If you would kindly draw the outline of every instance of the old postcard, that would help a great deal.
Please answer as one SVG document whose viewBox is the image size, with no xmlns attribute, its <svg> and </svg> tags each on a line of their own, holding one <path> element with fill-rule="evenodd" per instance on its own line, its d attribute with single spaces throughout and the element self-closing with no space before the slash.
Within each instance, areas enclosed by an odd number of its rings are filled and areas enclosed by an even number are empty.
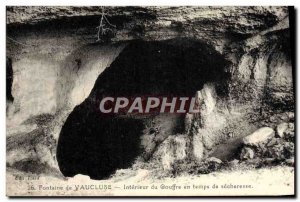
<svg viewBox="0 0 300 202">
<path fill-rule="evenodd" d="M 295 133 L 294 129 L 295 91 L 295 45 L 294 8 L 286 6 L 217 7 L 183 6 L 172 7 L 140 6 L 132 7 L 74 6 L 6 6 L 6 185 L 7 196 L 219 196 L 295 196 Z"/>
</svg>

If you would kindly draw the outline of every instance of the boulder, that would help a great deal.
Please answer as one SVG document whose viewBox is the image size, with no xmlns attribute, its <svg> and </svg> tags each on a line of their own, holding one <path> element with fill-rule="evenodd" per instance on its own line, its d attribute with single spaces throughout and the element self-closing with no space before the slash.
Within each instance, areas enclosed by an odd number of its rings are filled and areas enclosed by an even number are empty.
<svg viewBox="0 0 300 202">
<path fill-rule="evenodd" d="M 219 159 L 215 157 L 211 157 L 207 159 L 206 160 L 208 164 L 207 163 L 208 167 L 208 170 L 211 171 L 215 171 L 221 168 L 222 160 Z"/>
<path fill-rule="evenodd" d="M 247 147 L 244 147 L 241 152 L 240 157 L 241 160 L 249 159 L 253 159 L 254 157 L 254 152 L 251 148 Z"/>
<path fill-rule="evenodd" d="M 239 164 L 239 160 L 238 159 L 234 159 L 230 161 L 229 164 L 231 167 L 235 167 Z"/>
<path fill-rule="evenodd" d="M 289 125 L 288 123 L 283 123 L 279 124 L 276 128 L 276 137 L 278 137 L 283 138 L 284 136 L 284 132 L 288 129 Z"/>
<path fill-rule="evenodd" d="M 275 132 L 272 128 L 268 127 L 264 127 L 259 129 L 250 135 L 247 136 L 243 138 L 243 143 L 246 145 L 252 146 L 256 146 L 260 143 L 265 143 L 269 140 L 275 136 Z"/>
<path fill-rule="evenodd" d="M 287 165 L 292 166 L 294 166 L 294 158 L 289 158 L 291 159 L 286 159 L 285 161 Z"/>
<path fill-rule="evenodd" d="M 221 164 L 222 162 L 223 161 L 215 157 L 210 157 L 206 160 L 211 163 Z"/>
<path fill-rule="evenodd" d="M 294 112 L 288 112 L 287 114 L 290 121 L 294 121 Z"/>
</svg>

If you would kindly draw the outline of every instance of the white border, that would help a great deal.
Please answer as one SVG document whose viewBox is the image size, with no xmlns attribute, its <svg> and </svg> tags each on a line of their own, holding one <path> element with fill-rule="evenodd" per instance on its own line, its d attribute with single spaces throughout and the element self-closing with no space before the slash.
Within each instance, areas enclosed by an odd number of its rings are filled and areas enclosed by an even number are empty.
<svg viewBox="0 0 300 202">
<path fill-rule="evenodd" d="M 251 0 L 253 1 L 245 0 L 237 0 L 239 1 L 229 0 L 218 1 L 214 0 L 204 1 L 191 0 L 187 1 L 181 0 L 173 0 L 172 2 L 169 0 L 153 0 L 149 1 L 143 0 L 119 0 L 115 1 L 111 0 L 103 0 L 99 1 L 95 0 L 53 0 L 49 1 L 41 0 L 29 0 L 25 1 L 15 0 L 2 0 L 0 3 L 0 17 L 1 22 L 0 24 L 1 28 L 0 35 L 1 48 L 2 52 L 0 62 L 0 77 L 1 75 L 0 84 L 0 89 L 1 94 L 0 99 L 0 128 L 1 142 L 0 153 L 1 151 L 0 166 L 1 173 L 0 176 L 0 197 L 1 201 L 5 201 L 9 200 L 5 195 L 5 169 L 6 164 L 5 157 L 5 144 L 6 139 L 5 112 L 6 108 L 5 79 L 5 57 L 6 47 L 5 43 L 6 17 L 5 9 L 6 5 L 46 5 L 50 6 L 61 5 L 84 6 L 101 5 L 112 5 L 116 6 L 141 5 L 147 6 L 164 5 L 172 5 L 176 6 L 183 5 L 192 5 L 203 6 L 207 5 L 216 6 L 226 6 L 231 5 L 235 6 L 260 5 L 268 6 L 269 5 L 274 5 L 278 6 L 287 5 L 293 5 L 297 8 L 299 8 L 299 0 L 286 0 L 282 1 L 276 0 Z M 296 58 L 299 58 L 299 45 L 297 42 L 297 53 Z M 297 27 L 299 27 L 299 18 L 296 19 Z M 299 151 L 299 137 L 298 136 L 297 147 Z M 107 200 L 114 201 L 118 199 L 100 199 L 103 200 Z M 297 84 L 297 95 L 299 95 L 299 87 Z M 300 71 L 297 71 L 297 78 L 299 78 Z M 297 115 L 299 115 L 299 107 L 297 107 Z M 209 201 L 217 201 L 221 199 L 213 199 Z M 297 162 L 299 162 L 299 153 L 297 156 Z M 258 201 L 263 201 L 264 199 L 255 199 Z M 35 201 L 40 201 L 44 199 L 35 199 Z M 131 201 L 133 199 L 124 199 L 127 201 Z M 299 122 L 299 117 L 297 121 L 297 127 Z M 299 175 L 299 168 L 296 173 Z M 165 199 L 163 200 L 171 200 L 175 200 L 173 199 Z M 51 199 L 56 201 L 60 199 Z M 162 201 L 163 199 L 158 199 L 158 201 Z M 205 199 L 196 199 L 199 200 L 207 200 Z M 180 200 L 187 200 L 185 199 L 177 199 Z M 232 199 L 226 199 L 231 201 Z M 299 128 L 296 129 L 299 131 Z M 299 190 L 296 191 L 299 193 Z M 299 188 L 299 184 L 297 187 Z"/>
</svg>

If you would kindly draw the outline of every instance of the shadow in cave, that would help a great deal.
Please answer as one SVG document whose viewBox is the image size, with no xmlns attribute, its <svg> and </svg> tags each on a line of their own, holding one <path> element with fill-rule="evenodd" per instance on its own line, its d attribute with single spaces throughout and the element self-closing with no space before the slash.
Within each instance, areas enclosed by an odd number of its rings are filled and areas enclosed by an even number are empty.
<svg viewBox="0 0 300 202">
<path fill-rule="evenodd" d="M 13 102 L 14 99 L 12 93 L 13 76 L 13 73 L 12 62 L 11 58 L 6 58 L 6 99 L 11 102 Z"/>
<path fill-rule="evenodd" d="M 83 174 L 88 175 L 93 179 L 104 179 L 108 177 L 116 171 L 116 169 L 129 167 L 142 151 L 140 140 L 147 118 L 134 117 L 102 114 L 98 111 L 99 104 L 102 98 L 108 96 L 123 96 L 127 97 L 159 95 L 168 96 L 194 96 L 196 91 L 202 89 L 203 85 L 208 82 L 215 82 L 221 85 L 217 90 L 218 95 L 226 94 L 226 89 L 224 86 L 228 77 L 225 68 L 228 64 L 228 61 L 210 46 L 201 42 L 187 39 L 176 39 L 158 42 L 135 41 L 128 44 L 111 65 L 98 77 L 90 94 L 84 102 L 74 108 L 62 128 L 58 142 L 57 155 L 58 164 L 62 173 L 66 176 L 71 177 L 77 174 Z"/>
</svg>

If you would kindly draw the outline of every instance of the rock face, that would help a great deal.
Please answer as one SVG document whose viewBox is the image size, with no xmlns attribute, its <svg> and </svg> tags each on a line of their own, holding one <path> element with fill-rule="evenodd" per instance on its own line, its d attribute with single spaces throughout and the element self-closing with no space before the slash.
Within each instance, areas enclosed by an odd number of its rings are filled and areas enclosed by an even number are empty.
<svg viewBox="0 0 300 202">
<path fill-rule="evenodd" d="M 188 156 L 187 150 L 188 144 L 188 138 L 184 135 L 171 135 L 162 143 L 155 155 L 160 157 L 163 167 L 164 171 L 173 171 L 175 166 L 178 161 L 182 161 L 186 159 Z"/>
<path fill-rule="evenodd" d="M 240 159 L 243 159 L 241 160 L 246 159 L 253 159 L 254 157 L 254 152 L 251 148 L 247 147 L 244 147 L 241 152 L 240 157 Z"/>
<path fill-rule="evenodd" d="M 187 40 L 185 40 L 176 45 L 174 41 L 153 43 L 149 42 L 135 42 L 125 47 L 118 57 L 98 78 L 89 96 L 84 102 L 77 106 L 69 116 L 62 128 L 58 142 L 57 153 L 57 158 L 61 172 L 66 176 L 73 176 L 76 174 L 86 174 L 90 176 L 94 179 L 102 179 L 108 177 L 118 168 L 125 168 L 131 165 L 136 158 L 145 150 L 145 159 L 148 160 L 151 155 L 159 144 L 165 140 L 172 133 L 179 133 L 184 130 L 177 126 L 183 125 L 184 117 L 179 114 L 172 117 L 167 115 L 161 124 L 153 125 L 152 128 L 159 128 L 156 134 L 144 134 L 154 136 L 144 148 L 140 148 L 143 131 L 149 121 L 156 122 L 161 115 L 139 115 L 134 116 L 115 114 L 103 114 L 97 110 L 100 102 L 103 97 L 110 96 L 116 96 L 133 97 L 146 95 L 151 96 L 161 95 L 178 97 L 181 96 L 192 96 L 197 89 L 202 88 L 206 82 L 217 81 L 221 84 L 226 75 L 223 65 L 228 62 L 218 53 L 200 43 L 197 43 L 197 48 Z M 211 55 L 215 55 L 212 61 Z M 174 125 L 174 120 L 177 125 Z"/>
<path fill-rule="evenodd" d="M 161 40 L 176 37 L 185 36 L 191 36 L 192 32 L 202 33 L 198 37 L 219 37 L 218 34 L 231 32 L 237 35 L 248 35 L 257 33 L 275 25 L 286 17 L 288 13 L 288 7 L 108 7 L 103 8 L 111 24 L 117 25 L 117 32 L 115 38 L 125 40 L 140 37 L 152 38 L 161 37 Z M 32 25 L 47 21 L 74 18 L 81 19 L 85 18 L 91 20 L 96 19 L 97 22 L 103 11 L 102 7 L 93 6 L 95 7 L 8 7 L 7 20 L 9 24 L 30 24 Z M 209 36 L 214 32 L 216 36 Z M 162 33 L 168 34 L 162 37 L 162 34 Z"/>
<path fill-rule="evenodd" d="M 106 178 L 117 169 L 130 166 L 136 157 L 141 156 L 148 162 L 153 158 L 161 159 L 166 168 L 172 168 L 177 160 L 175 154 L 201 163 L 208 155 L 226 161 L 239 157 L 239 152 L 243 144 L 254 146 L 274 136 L 273 129 L 265 128 L 243 139 L 241 138 L 262 127 L 268 126 L 273 127 L 282 122 L 293 122 L 294 98 L 291 35 L 289 18 L 293 10 L 286 7 L 105 7 L 39 7 L 7 7 L 7 68 L 13 70 L 13 76 L 6 81 L 11 85 L 11 91 L 6 97 L 10 101 L 7 108 L 7 123 L 9 143 L 9 165 L 19 169 L 32 162 L 36 165 L 44 164 L 58 170 L 58 166 L 54 163 L 57 159 L 62 173 L 67 176 L 72 176 L 78 173 L 87 174 L 96 179 Z M 182 116 L 126 117 L 128 116 L 106 118 L 99 115 L 95 110 L 101 97 L 108 95 L 120 96 L 121 92 L 124 96 L 143 94 L 165 94 L 194 96 L 196 93 L 204 101 L 201 105 L 201 113 L 196 116 Z M 282 140 L 275 140 L 274 145 L 283 145 L 282 141 L 287 141 L 286 146 L 274 148 L 269 156 L 281 156 L 287 149 L 290 157 L 294 138 L 293 124 L 289 123 L 285 131 L 282 126 L 276 129 L 276 135 L 284 134 Z M 27 143 L 21 145 L 31 154 L 25 155 L 14 155 L 17 146 L 13 143 L 21 133 Z M 108 20 L 104 26 L 108 31 L 97 36 L 97 27 L 103 12 Z M 51 118 L 46 124 L 28 123 L 29 119 L 50 114 Z M 27 145 L 36 135 L 36 129 L 43 134 L 32 147 Z M 164 148 L 170 149 L 164 156 L 158 156 Z M 34 152 L 36 148 L 41 152 L 41 158 Z M 248 149 L 247 158 L 253 155 Z M 285 114 L 286 118 L 281 120 L 281 114 Z M 46 146 L 51 138 L 51 147 Z M 168 141 L 177 143 L 173 147 Z M 58 147 L 56 141 L 60 135 Z M 205 173 L 207 168 L 200 172 Z"/>
<path fill-rule="evenodd" d="M 243 143 L 246 145 L 252 146 L 256 146 L 260 143 L 264 143 L 268 141 L 269 140 L 274 137 L 275 133 L 275 132 L 272 128 L 266 127 L 262 128 L 261 128 L 250 135 L 246 137 L 243 138 Z"/>
</svg>

